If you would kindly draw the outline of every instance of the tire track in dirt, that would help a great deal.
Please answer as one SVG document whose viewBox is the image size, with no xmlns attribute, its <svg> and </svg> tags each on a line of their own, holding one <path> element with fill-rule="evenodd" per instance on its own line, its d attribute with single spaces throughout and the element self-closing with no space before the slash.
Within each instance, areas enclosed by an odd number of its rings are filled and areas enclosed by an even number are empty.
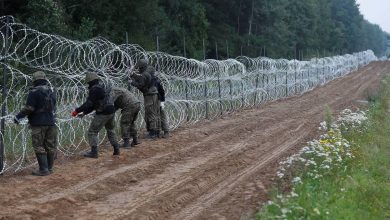
<svg viewBox="0 0 390 220">
<path fill-rule="evenodd" d="M 295 140 L 291 142 L 288 140 L 281 146 L 277 147 L 276 150 L 267 153 L 264 157 L 260 158 L 258 162 L 250 166 L 241 172 L 237 175 L 232 176 L 215 187 L 211 193 L 204 194 L 200 197 L 192 204 L 188 207 L 183 209 L 179 214 L 173 216 L 173 219 L 181 219 L 183 220 L 192 219 L 198 215 L 206 208 L 210 206 L 222 198 L 234 188 L 238 184 L 255 173 L 259 169 L 266 165 L 272 160 L 276 158 L 285 151 L 295 145 L 300 143 L 300 141 L 311 131 L 303 131 L 301 134 L 297 135 Z"/>
<path fill-rule="evenodd" d="M 263 196 L 263 203 L 265 201 L 264 197 L 264 193 L 266 193 L 266 188 L 270 187 L 269 185 L 264 187 L 262 178 L 268 178 L 261 175 L 265 172 L 264 171 L 258 171 L 251 177 L 249 177 L 245 184 L 239 185 L 229 193 L 229 196 L 222 197 L 219 201 L 214 202 L 218 204 L 211 207 L 205 207 L 200 216 L 194 219 L 209 219 L 210 216 L 223 219 L 239 219 L 246 215 L 252 216 L 260 201 L 259 196 Z M 347 107 L 352 107 L 357 99 L 362 98 L 362 94 L 366 89 L 375 88 L 377 87 L 380 77 L 389 73 L 390 66 L 388 62 L 384 64 L 372 66 L 366 69 L 363 69 L 360 74 L 358 74 L 351 76 L 352 80 L 356 80 L 358 84 L 351 84 L 354 86 L 346 87 L 344 95 L 351 95 L 349 96 L 343 96 L 346 98 L 345 103 L 340 102 L 328 103 L 331 108 L 337 111 L 339 111 Z M 318 122 L 322 119 L 318 115 L 313 117 L 314 120 L 311 125 L 314 129 L 318 125 L 317 120 Z M 252 200 L 252 205 L 249 206 L 241 205 L 247 203 Z M 361 79 L 367 79 L 367 82 L 362 83 Z M 273 173 L 277 172 L 273 169 L 269 169 Z M 234 212 L 230 207 L 235 207 Z M 367 71 L 375 71 L 368 74 Z M 318 103 L 322 103 L 321 100 L 317 100 Z M 313 96 L 313 94 L 309 94 L 308 97 Z M 273 162 L 276 165 L 277 167 L 277 163 Z M 258 187 L 260 183 L 261 187 Z M 249 219 L 248 217 L 243 217 Z"/>
<path fill-rule="evenodd" d="M 50 190 L 46 192 L 44 196 L 40 196 L 39 198 L 35 198 L 31 200 L 39 203 L 43 203 L 55 200 L 74 194 L 108 178 L 121 174 L 127 171 L 136 169 L 142 167 L 148 166 L 154 163 L 158 163 L 160 160 L 164 160 L 175 154 L 187 154 L 196 147 L 208 142 L 211 142 L 215 139 L 217 139 L 226 134 L 222 133 L 212 133 L 211 135 L 206 137 L 202 140 L 187 146 L 181 149 L 171 151 L 167 153 L 163 152 L 152 157 L 136 162 L 136 163 L 113 170 L 104 169 L 102 174 L 89 178 L 78 183 L 70 187 L 65 189 L 61 189 L 61 192 L 54 193 Z M 221 130 L 228 131 L 230 126 L 229 121 L 234 119 L 223 120 L 223 123 L 212 123 L 202 132 L 207 133 L 211 133 L 210 130 Z M 182 142 L 181 138 L 171 138 L 170 141 L 175 141 Z M 187 131 L 182 131 L 175 137 L 179 137 L 180 135 L 184 135 Z M 274 120 L 269 118 L 266 120 Z"/>
<path fill-rule="evenodd" d="M 92 162 L 84 160 L 78 160 L 67 168 L 62 168 L 68 172 L 58 176 L 52 175 L 45 179 L 41 178 L 19 177 L 17 186 L 5 183 L 0 191 L 2 195 L 1 201 L 5 204 L 0 211 L 0 216 L 28 218 L 53 218 L 60 216 L 64 219 L 191 219 L 209 219 L 214 212 L 228 219 L 238 219 L 243 210 L 236 207 L 240 202 L 252 209 L 254 205 L 236 195 L 240 194 L 250 180 L 277 160 L 288 151 L 295 148 L 315 130 L 322 117 L 325 104 L 338 110 L 351 105 L 356 98 L 378 81 L 379 75 L 390 71 L 390 64 L 385 62 L 375 62 L 356 72 L 335 80 L 303 95 L 263 104 L 259 109 L 245 110 L 230 114 L 226 119 L 218 119 L 212 122 L 202 122 L 192 128 L 180 129 L 171 139 L 145 143 L 160 145 L 155 147 L 138 148 L 131 151 L 124 151 L 124 155 L 130 155 L 129 159 L 125 158 L 109 163 L 101 162 L 110 158 L 105 155 L 88 168 L 74 169 Z M 23 195 L 23 200 L 11 198 L 12 193 L 2 193 L 12 189 Z M 38 188 L 28 182 L 33 180 L 37 180 Z M 61 181 L 61 177 L 66 177 L 72 181 Z M 147 159 L 137 158 L 136 154 L 140 154 Z M 135 175 L 137 182 L 129 181 Z"/>
<path fill-rule="evenodd" d="M 101 201 L 89 203 L 86 209 L 92 208 L 96 210 L 96 216 L 105 216 L 107 213 L 114 212 L 116 218 L 122 217 L 130 214 L 157 197 L 174 189 L 180 185 L 185 185 L 186 182 L 193 180 L 194 173 L 200 173 L 192 170 L 200 166 L 207 167 L 208 163 L 215 163 L 220 160 L 222 160 L 217 158 L 226 158 L 239 153 L 247 147 L 247 144 L 240 141 L 224 145 L 223 148 L 215 149 L 206 155 L 199 155 L 188 160 L 186 160 L 184 164 L 177 164 L 173 167 L 168 167 L 164 172 L 154 179 L 141 182 L 136 186 L 130 187 L 127 192 L 122 192 L 115 194 L 113 194 Z M 267 130 L 268 133 L 272 133 L 280 130 L 280 125 L 275 125 Z M 279 122 L 283 125 L 291 123 L 291 119 L 284 122 Z M 259 135 L 259 132 L 251 135 L 253 137 Z M 192 171 L 190 176 L 187 175 L 191 169 Z M 134 192 L 140 193 L 137 196 Z M 109 217 L 113 217 L 111 213 Z"/>
</svg>

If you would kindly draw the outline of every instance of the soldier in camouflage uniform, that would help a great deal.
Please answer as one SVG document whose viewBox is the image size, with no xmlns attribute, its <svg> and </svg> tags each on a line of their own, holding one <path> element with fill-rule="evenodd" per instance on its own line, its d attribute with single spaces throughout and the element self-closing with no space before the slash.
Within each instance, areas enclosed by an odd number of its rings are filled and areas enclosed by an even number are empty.
<svg viewBox="0 0 390 220">
<path fill-rule="evenodd" d="M 115 109 L 113 101 L 111 94 L 110 87 L 106 85 L 101 81 L 96 73 L 90 72 L 86 74 L 86 83 L 88 83 L 89 94 L 86 102 L 72 112 L 73 117 L 86 115 L 90 113 L 95 110 L 95 115 L 90 125 L 88 132 L 88 137 L 91 150 L 83 155 L 86 157 L 93 158 L 98 158 L 98 134 L 100 130 L 101 130 L 104 126 L 107 132 L 107 136 L 110 142 L 114 149 L 113 155 L 120 155 L 119 146 L 117 141 L 114 129 L 115 129 Z"/>
<path fill-rule="evenodd" d="M 32 132 L 32 143 L 39 167 L 39 171 L 32 171 L 32 175 L 43 176 L 49 175 L 53 171 L 53 167 L 57 146 L 57 128 L 55 124 L 55 114 L 54 116 L 56 101 L 56 97 L 47 80 L 44 72 L 39 71 L 34 73 L 33 74 L 33 86 L 28 95 L 26 104 L 14 118 L 14 122 L 18 124 L 19 120 L 27 116 Z"/>
<path fill-rule="evenodd" d="M 138 114 L 140 110 L 140 102 L 131 92 L 124 88 L 114 87 L 112 90 L 112 95 L 114 102 L 115 110 L 121 109 L 121 122 L 120 120 L 122 138 L 124 142 L 122 146 L 124 148 L 132 147 L 139 144 L 137 130 L 135 124 Z M 132 141 L 131 146 L 129 141 L 131 135 Z"/>
<path fill-rule="evenodd" d="M 149 130 L 149 138 L 155 139 L 159 136 L 160 130 L 160 103 L 156 86 L 155 81 L 155 77 L 153 77 L 154 72 L 154 68 L 148 64 L 146 60 L 140 59 L 134 68 L 140 73 L 135 73 L 131 75 L 131 81 L 132 79 L 131 85 L 135 86 L 142 92 L 144 97 L 145 117 L 145 121 L 148 126 Z"/>
</svg>

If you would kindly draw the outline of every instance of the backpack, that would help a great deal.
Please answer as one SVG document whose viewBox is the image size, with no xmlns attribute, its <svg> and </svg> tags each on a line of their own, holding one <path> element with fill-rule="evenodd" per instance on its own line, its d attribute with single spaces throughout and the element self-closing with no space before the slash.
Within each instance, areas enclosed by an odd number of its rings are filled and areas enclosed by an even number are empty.
<svg viewBox="0 0 390 220">
<path fill-rule="evenodd" d="M 55 112 L 56 108 L 55 103 L 56 105 L 56 99 L 55 94 L 52 90 L 51 88 L 46 85 L 44 86 L 40 86 L 36 87 L 37 91 L 38 91 L 40 96 L 42 99 L 42 101 L 40 107 L 42 108 L 37 109 L 37 112 Z"/>
</svg>

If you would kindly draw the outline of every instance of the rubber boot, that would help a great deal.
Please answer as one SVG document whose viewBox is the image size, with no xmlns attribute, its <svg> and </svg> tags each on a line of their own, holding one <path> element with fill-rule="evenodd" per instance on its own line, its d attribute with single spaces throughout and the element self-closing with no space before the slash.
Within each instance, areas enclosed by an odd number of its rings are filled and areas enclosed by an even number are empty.
<svg viewBox="0 0 390 220">
<path fill-rule="evenodd" d="M 91 151 L 84 153 L 84 157 L 93 158 L 98 158 L 98 153 L 97 146 L 92 146 L 91 149 Z"/>
<path fill-rule="evenodd" d="M 122 146 L 120 147 L 125 148 L 129 148 L 130 147 L 130 143 L 129 138 L 124 138 L 124 140 L 123 138 L 124 142 Z"/>
<path fill-rule="evenodd" d="M 164 133 L 162 137 L 163 138 L 169 138 L 169 131 L 164 131 Z"/>
<path fill-rule="evenodd" d="M 113 154 L 114 156 L 119 155 L 120 155 L 120 151 L 119 147 L 120 149 L 119 144 L 115 144 L 114 146 L 113 144 L 113 150 L 114 148 Z"/>
<path fill-rule="evenodd" d="M 39 170 L 35 171 L 32 172 L 32 175 L 39 176 L 45 176 L 50 174 L 49 170 L 48 169 L 48 164 L 47 155 L 45 154 L 40 153 L 36 153 L 36 155 L 39 167 Z"/>
<path fill-rule="evenodd" d="M 149 136 L 148 134 L 147 139 L 151 139 L 155 140 L 157 138 L 157 134 L 155 130 L 150 130 L 149 132 Z"/>
<path fill-rule="evenodd" d="M 48 169 L 48 170 L 51 174 L 53 171 L 53 166 L 56 154 L 55 152 L 50 152 L 48 153 L 47 153 Z"/>
<path fill-rule="evenodd" d="M 138 141 L 138 137 L 137 136 L 133 136 L 133 140 L 131 144 L 132 147 L 136 146 L 134 145 L 138 145 L 141 143 Z"/>
</svg>

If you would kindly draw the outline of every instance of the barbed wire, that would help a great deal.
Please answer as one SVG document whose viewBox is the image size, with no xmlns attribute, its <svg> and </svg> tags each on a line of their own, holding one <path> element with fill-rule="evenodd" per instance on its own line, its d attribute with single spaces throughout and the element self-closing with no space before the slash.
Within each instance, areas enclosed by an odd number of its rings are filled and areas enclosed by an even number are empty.
<svg viewBox="0 0 390 220">
<path fill-rule="evenodd" d="M 294 95 L 299 95 L 353 71 L 377 59 L 372 51 L 368 51 L 340 56 L 317 58 L 306 61 L 279 59 L 272 59 L 264 57 L 252 58 L 241 56 L 235 59 L 221 60 L 206 60 L 202 61 L 171 55 L 161 52 L 150 52 L 135 44 L 125 44 L 117 45 L 103 38 L 96 38 L 85 41 L 77 41 L 58 36 L 43 33 L 16 22 L 12 17 L 2 16 L 0 20 L 0 62 L 3 68 L 0 72 L 8 77 L 6 86 L 8 91 L 2 102 L 7 108 L 7 113 L 0 118 L 5 120 L 5 130 L 3 134 L 5 146 L 5 167 L 0 173 L 10 170 L 17 171 L 30 166 L 37 161 L 31 157 L 32 151 L 27 120 L 22 121 L 21 125 L 15 125 L 12 120 L 23 105 L 31 85 L 31 73 L 36 70 L 44 70 L 57 96 L 57 125 L 59 129 L 59 151 L 65 155 L 75 155 L 86 148 L 85 134 L 92 116 L 86 116 L 86 121 L 71 117 L 70 112 L 85 100 L 88 92 L 84 82 L 85 72 L 96 71 L 106 83 L 121 87 L 128 87 L 128 77 L 139 59 L 146 59 L 157 69 L 157 75 L 162 81 L 167 95 L 165 107 L 169 120 L 170 129 L 173 130 L 181 126 L 192 125 L 203 119 L 213 119 L 238 109 L 256 106 L 268 101 Z M 142 113 L 137 122 L 139 128 L 144 127 Z M 142 95 L 134 88 L 129 88 L 142 100 Z M 100 141 L 105 137 L 101 134 Z"/>
</svg>

